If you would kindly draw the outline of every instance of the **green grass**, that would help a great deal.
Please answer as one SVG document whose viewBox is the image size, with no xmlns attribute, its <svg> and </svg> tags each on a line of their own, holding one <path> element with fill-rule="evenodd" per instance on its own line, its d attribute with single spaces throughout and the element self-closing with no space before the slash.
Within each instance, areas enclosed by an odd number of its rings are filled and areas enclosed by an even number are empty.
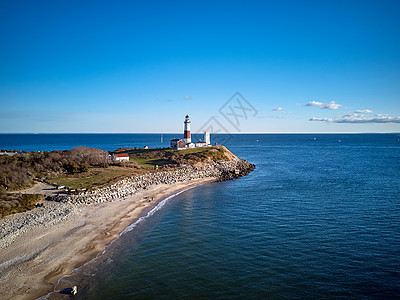
<svg viewBox="0 0 400 300">
<path fill-rule="evenodd" d="M 164 166 L 170 163 L 160 157 L 157 158 L 132 158 L 138 165 L 143 167 L 146 169 L 155 169 L 153 168 L 157 165 L 160 166 Z"/>
<path fill-rule="evenodd" d="M 70 175 L 64 175 L 52 178 L 48 181 L 58 184 L 56 185 L 63 185 L 72 189 L 91 188 L 107 184 L 111 184 L 125 177 L 138 175 L 142 174 L 147 171 L 133 168 L 119 167 L 109 167 L 107 168 L 91 168 L 88 172 Z"/>
<path fill-rule="evenodd" d="M 221 155 L 217 156 L 215 154 L 215 149 L 222 153 L 224 150 L 219 146 L 215 147 L 194 148 L 181 150 L 176 150 L 168 148 L 158 149 L 127 149 L 118 153 L 128 153 L 130 156 L 130 161 L 134 161 L 140 166 L 146 169 L 153 169 L 157 165 L 162 167 L 171 164 L 176 164 L 179 159 L 184 157 L 188 157 L 189 154 L 191 158 L 195 157 L 192 155 L 200 154 L 199 161 L 207 157 L 212 158 L 215 160 L 223 159 Z M 190 159 L 188 161 L 190 164 Z"/>
<path fill-rule="evenodd" d="M 203 148 L 198 147 L 200 148 L 195 148 L 179 150 L 169 149 L 165 151 L 170 152 L 177 155 L 182 155 L 196 153 L 208 152 L 212 149 L 215 149 L 215 147 L 201 147 Z"/>
<path fill-rule="evenodd" d="M 118 152 L 119 153 L 126 153 L 136 155 L 143 155 L 147 157 L 154 155 L 154 153 L 164 153 L 177 154 L 182 155 L 190 153 L 197 153 L 210 151 L 210 149 L 216 149 L 222 147 L 220 146 L 215 146 L 211 147 L 193 148 L 189 149 L 177 150 L 169 148 L 148 149 L 128 149 L 124 151 Z"/>
</svg>

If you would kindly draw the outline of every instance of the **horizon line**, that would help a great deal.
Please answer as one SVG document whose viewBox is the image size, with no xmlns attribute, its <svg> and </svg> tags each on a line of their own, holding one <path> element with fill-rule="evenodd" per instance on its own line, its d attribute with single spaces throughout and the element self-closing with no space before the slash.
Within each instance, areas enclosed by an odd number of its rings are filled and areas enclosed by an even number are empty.
<svg viewBox="0 0 400 300">
<path fill-rule="evenodd" d="M 234 132 L 230 133 L 228 132 L 214 133 L 210 132 L 210 134 L 230 134 L 234 135 L 247 134 L 400 134 L 400 132 L 395 131 L 391 132 Z M 181 132 L 0 132 L 0 134 L 33 134 L 31 135 L 40 134 L 161 134 L 184 134 Z M 202 134 L 205 132 L 193 132 L 190 134 Z"/>
</svg>

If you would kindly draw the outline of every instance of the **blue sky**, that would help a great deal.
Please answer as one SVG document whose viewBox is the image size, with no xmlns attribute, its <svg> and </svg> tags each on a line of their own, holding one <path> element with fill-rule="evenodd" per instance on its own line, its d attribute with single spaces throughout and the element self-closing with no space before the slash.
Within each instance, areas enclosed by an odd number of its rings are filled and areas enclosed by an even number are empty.
<svg viewBox="0 0 400 300">
<path fill-rule="evenodd" d="M 178 132 L 182 131 L 184 115 L 191 114 L 192 130 L 197 131 L 211 119 L 228 132 L 400 132 L 400 1 L 0 1 L 0 132 Z M 230 114 L 221 107 L 232 109 Z"/>
</svg>

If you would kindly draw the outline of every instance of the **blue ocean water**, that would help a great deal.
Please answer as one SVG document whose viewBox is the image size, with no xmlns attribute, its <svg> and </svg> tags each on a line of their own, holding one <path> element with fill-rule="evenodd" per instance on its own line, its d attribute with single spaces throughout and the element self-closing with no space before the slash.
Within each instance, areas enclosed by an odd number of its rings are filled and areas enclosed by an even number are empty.
<svg viewBox="0 0 400 300">
<path fill-rule="evenodd" d="M 78 270 L 75 275 L 66 279 L 80 286 L 79 298 L 84 299 L 244 299 L 323 299 L 342 298 L 365 299 L 399 299 L 400 292 L 400 134 L 251 134 L 230 136 L 226 144 L 234 153 L 256 165 L 256 169 L 246 177 L 231 181 L 207 184 L 184 192 L 169 200 L 163 207 L 132 230 L 123 235 L 105 252 L 103 262 L 91 268 Z M 128 141 L 159 147 L 160 135 L 115 135 L 85 135 L 88 146 L 112 150 Z M 48 140 L 36 145 L 26 143 L 24 147 L 57 147 L 78 146 L 74 142 L 60 143 Z M 13 147 L 0 144 L 0 148 L 15 149 L 23 143 L 14 141 Z"/>
<path fill-rule="evenodd" d="M 26 151 L 41 151 L 64 150 L 69 150 L 75 147 L 82 146 L 101 149 L 103 150 L 112 151 L 122 147 L 130 148 L 147 146 L 152 148 L 159 147 L 169 147 L 169 141 L 174 137 L 179 136 L 179 134 L 0 134 L 0 149 Z"/>
</svg>

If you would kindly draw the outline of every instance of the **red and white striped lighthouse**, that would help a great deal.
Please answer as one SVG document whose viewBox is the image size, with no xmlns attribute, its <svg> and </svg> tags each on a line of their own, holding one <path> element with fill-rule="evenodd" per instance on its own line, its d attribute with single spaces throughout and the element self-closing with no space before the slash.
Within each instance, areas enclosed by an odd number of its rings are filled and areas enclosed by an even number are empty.
<svg viewBox="0 0 400 300">
<path fill-rule="evenodd" d="M 191 122 L 188 115 L 185 116 L 184 127 L 184 139 L 186 144 L 189 143 L 191 143 L 191 139 L 190 124 Z"/>
</svg>

